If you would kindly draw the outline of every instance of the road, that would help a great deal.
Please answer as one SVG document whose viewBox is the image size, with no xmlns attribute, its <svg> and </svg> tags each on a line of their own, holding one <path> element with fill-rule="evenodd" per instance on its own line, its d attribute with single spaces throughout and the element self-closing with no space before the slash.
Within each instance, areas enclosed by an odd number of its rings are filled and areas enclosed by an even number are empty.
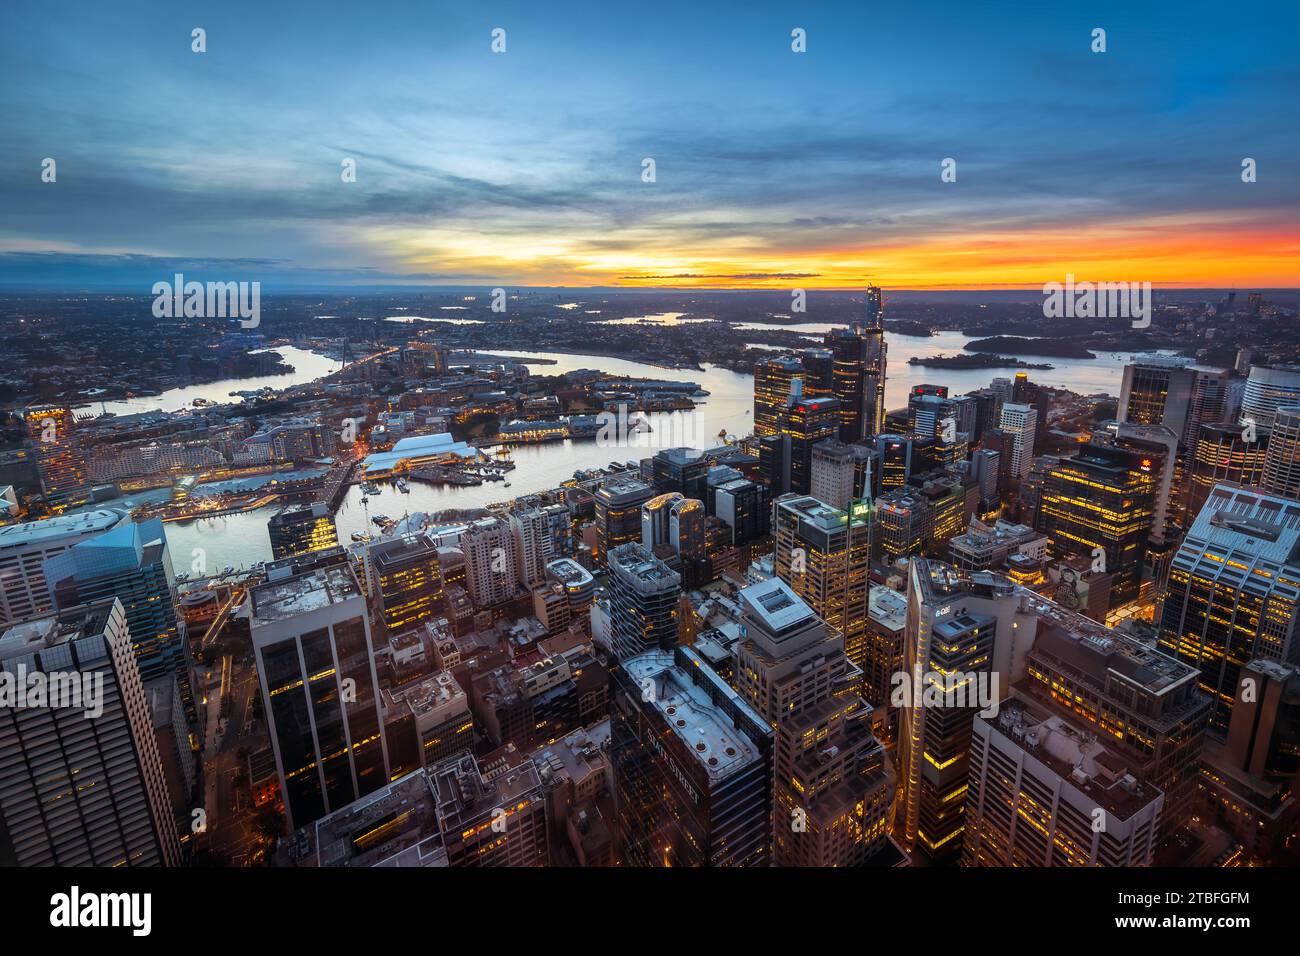
<svg viewBox="0 0 1300 956">
<path fill-rule="evenodd" d="M 213 851 L 228 857 L 234 865 L 247 865 L 262 843 L 256 827 L 256 812 L 250 801 L 248 785 L 236 786 L 236 777 L 242 772 L 247 777 L 247 762 L 240 754 L 240 749 L 255 750 L 266 744 L 265 729 L 253 714 L 253 698 L 259 691 L 255 667 L 227 657 L 230 662 L 229 671 L 225 676 L 230 692 L 230 711 L 224 722 L 218 719 L 224 667 L 214 667 L 208 688 L 208 731 L 204 749 L 206 790 L 205 797 L 209 842 Z"/>
</svg>

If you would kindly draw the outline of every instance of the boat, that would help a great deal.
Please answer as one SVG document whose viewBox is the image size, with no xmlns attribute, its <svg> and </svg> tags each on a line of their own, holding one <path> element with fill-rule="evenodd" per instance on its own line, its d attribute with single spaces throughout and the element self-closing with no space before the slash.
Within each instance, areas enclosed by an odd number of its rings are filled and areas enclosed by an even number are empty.
<svg viewBox="0 0 1300 956">
<path fill-rule="evenodd" d="M 406 480 L 399 478 L 396 482 L 396 486 L 401 493 L 410 494 L 410 489 Z"/>
<path fill-rule="evenodd" d="M 507 487 L 511 487 L 511 483 L 507 481 L 503 486 L 503 487 L 509 488 Z"/>
<path fill-rule="evenodd" d="M 365 481 L 362 486 L 364 494 L 375 496 L 381 493 L 379 486 L 372 481 Z"/>
<path fill-rule="evenodd" d="M 377 515 L 372 517 L 372 522 L 378 526 L 382 526 L 388 522 L 389 520 L 388 516 L 384 515 Z"/>
<path fill-rule="evenodd" d="M 371 536 L 367 533 L 358 531 L 351 534 L 351 540 L 354 542 L 362 542 L 370 540 Z"/>
</svg>

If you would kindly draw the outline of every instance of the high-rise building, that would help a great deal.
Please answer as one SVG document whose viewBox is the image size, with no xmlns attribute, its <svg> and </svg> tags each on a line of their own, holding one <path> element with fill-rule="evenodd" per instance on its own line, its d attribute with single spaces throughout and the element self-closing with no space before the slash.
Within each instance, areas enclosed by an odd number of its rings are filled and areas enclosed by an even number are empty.
<svg viewBox="0 0 1300 956">
<path fill-rule="evenodd" d="M 338 545 L 337 527 L 327 505 L 322 502 L 287 505 L 269 519 L 267 527 L 274 558 L 279 559 L 333 547 Z"/>
<path fill-rule="evenodd" d="M 384 718 L 384 733 L 390 766 L 390 777 L 398 777 L 421 768 L 430 768 L 442 761 L 472 749 L 474 742 L 474 726 L 467 696 L 452 674 L 446 671 L 439 672 L 381 691 L 381 708 Z"/>
<path fill-rule="evenodd" d="M 498 515 L 472 521 L 460 537 L 460 547 L 465 557 L 470 594 L 476 607 L 484 609 L 510 601 L 520 593 L 519 570 L 520 565 L 515 537 L 509 521 Z"/>
<path fill-rule="evenodd" d="M 873 497 L 888 490 L 905 486 L 912 477 L 915 441 L 912 436 L 892 434 L 878 434 L 869 440 L 873 451 L 871 468 L 872 486 L 869 490 L 869 496 Z"/>
<path fill-rule="evenodd" d="M 1190 446 L 1195 440 L 1201 425 L 1219 422 L 1223 417 L 1225 393 L 1229 372 L 1224 369 L 1198 365 L 1187 358 L 1155 354 L 1138 356 L 1124 368 L 1117 418 L 1121 421 L 1141 425 L 1164 425 L 1170 429 L 1184 446 Z"/>
<path fill-rule="evenodd" d="M 1157 839 L 1162 840 L 1188 821 L 1192 814 L 1212 701 L 1197 688 L 1197 669 L 1138 638 L 1107 627 L 1026 591 L 1022 603 L 1036 620 L 1036 626 L 1020 621 L 1013 640 L 1018 643 L 1026 629 L 1035 626 L 1036 634 L 1022 667 L 1013 674 L 1021 689 L 1068 720 L 1103 739 L 1121 757 L 1138 780 L 1164 793 Z"/>
<path fill-rule="evenodd" d="M 678 557 L 682 568 L 684 586 L 693 587 L 704 582 L 708 575 L 708 548 L 707 519 L 703 502 L 697 499 L 683 498 L 673 503 L 670 510 L 668 543 Z"/>
<path fill-rule="evenodd" d="M 1201 798 L 1198 804 L 1201 819 L 1218 825 L 1231 834 L 1249 857 L 1265 863 L 1273 859 L 1277 850 L 1288 845 L 1300 814 L 1295 792 L 1296 778 L 1300 768 L 1300 674 L 1293 665 L 1258 659 L 1244 664 L 1225 741 L 1221 747 L 1211 742 L 1206 746 L 1200 782 Z"/>
<path fill-rule="evenodd" d="M 1256 487 L 1261 484 L 1270 438 L 1269 431 L 1258 432 L 1254 442 L 1246 442 L 1242 426 L 1231 424 L 1208 424 L 1201 427 L 1194 446 L 1190 451 L 1190 462 L 1185 499 L 1187 517 L 1192 520 L 1199 514 L 1212 489 L 1219 483 L 1230 483 Z"/>
<path fill-rule="evenodd" d="M 1093 731 L 1082 728 L 1025 695 L 1015 694 L 1000 705 L 997 715 L 977 716 L 973 725 L 963 853 L 963 866 L 1143 866 L 1152 863 L 1164 795 L 1155 787 L 1137 782 L 1124 759 Z"/>
<path fill-rule="evenodd" d="M 742 637 L 736 651 L 735 683 L 739 693 L 775 731 L 773 803 L 775 865 L 797 866 L 861 866 L 887 846 L 887 818 L 895 779 L 882 747 L 871 731 L 872 710 L 860 696 L 861 671 L 845 657 L 842 635 L 829 629 L 782 580 L 773 579 L 740 591 Z"/>
<path fill-rule="evenodd" d="M 707 478 L 709 467 L 708 460 L 701 451 L 693 448 L 683 447 L 659 450 L 654 456 L 652 462 L 654 489 L 659 493 L 677 492 L 684 497 L 704 501 L 707 497 Z"/>
<path fill-rule="evenodd" d="M 44 405 L 27 408 L 23 414 L 28 434 L 36 449 L 36 461 L 43 496 L 49 509 L 56 514 L 86 504 L 91 498 L 84 457 L 75 439 L 75 416 L 67 405 Z"/>
<path fill-rule="evenodd" d="M 758 440 L 761 478 L 766 487 L 769 499 L 790 491 L 791 485 L 791 441 L 789 435 L 781 433 L 764 435 Z"/>
<path fill-rule="evenodd" d="M 641 507 L 654 496 L 654 491 L 649 485 L 628 476 L 617 476 L 604 481 L 594 496 L 595 520 L 597 538 L 596 559 L 603 563 L 610 551 L 624 544 L 640 541 L 642 536 Z"/>
<path fill-rule="evenodd" d="M 1218 735 L 1226 731 L 1243 663 L 1257 658 L 1293 664 L 1300 663 L 1300 511 L 1300 502 L 1230 485 L 1215 486 L 1172 559 L 1160 623 L 1159 646 L 1199 670 L 1201 687 L 1214 699 L 1212 725 Z"/>
<path fill-rule="evenodd" d="M 881 432 L 884 421 L 884 397 L 887 361 L 887 351 L 883 323 L 883 298 L 878 287 L 867 287 L 865 317 L 847 329 L 835 329 L 826 334 L 825 345 L 833 354 L 834 395 L 839 401 L 840 429 L 839 438 L 846 442 L 856 442 Z"/>
<path fill-rule="evenodd" d="M 642 529 L 641 540 L 642 547 L 651 553 L 657 546 L 668 544 L 670 533 L 670 516 L 672 507 L 684 497 L 675 491 L 658 495 L 647 502 L 642 507 L 641 525 Z"/>
<path fill-rule="evenodd" d="M 1242 666 L 1240 684 L 1222 754 L 1225 761 L 1252 776 L 1263 779 L 1278 779 L 1291 784 L 1300 770 L 1300 671 L 1293 665 L 1256 658 Z M 1244 693 L 1249 685 L 1250 694 Z"/>
<path fill-rule="evenodd" d="M 1084 446 L 1074 458 L 1064 459 L 1048 473 L 1044 485 L 1037 528 L 1048 536 L 1049 548 L 1054 556 L 1083 555 L 1101 563 L 1100 569 L 1112 575 L 1112 608 L 1138 598 L 1144 560 L 1155 511 L 1158 465 L 1157 457 L 1121 448 L 1092 444 Z"/>
<path fill-rule="evenodd" d="M 463 754 L 442 763 L 428 772 L 434 791 L 437 813 L 449 867 L 536 867 L 549 865 L 550 857 L 546 823 L 546 796 L 536 768 L 529 760 L 489 776 L 484 775 L 473 755 Z"/>
<path fill-rule="evenodd" d="M 1209 713 L 1210 699 L 1197 690 L 1195 669 L 1129 635 L 1108 628 L 989 571 L 964 575 L 949 566 L 918 558 L 910 566 L 905 664 L 908 673 L 927 686 L 926 705 L 902 707 L 897 753 L 900 783 L 896 834 L 908 848 L 946 859 L 961 846 L 970 773 L 987 771 L 970 763 L 977 703 L 971 704 L 971 688 L 988 681 L 986 700 L 996 703 L 1014 686 L 1076 727 L 1104 739 L 1138 781 L 1164 794 L 1157 840 L 1185 823 L 1191 812 Z M 984 708 L 987 718 L 996 717 L 996 708 Z M 987 798 L 981 812 L 991 812 Z"/>
<path fill-rule="evenodd" d="M 533 587 L 545 580 L 545 569 L 547 562 L 568 552 L 566 543 L 570 533 L 571 521 L 567 508 L 561 504 L 513 510 L 507 517 L 515 542 L 518 579 L 526 587 Z"/>
<path fill-rule="evenodd" d="M 1000 429 L 1009 437 L 1008 466 L 1009 475 L 1015 480 L 1019 481 L 1028 475 L 1033 458 L 1037 420 L 1037 412 L 1032 406 L 1008 402 L 1003 405 L 1000 422 Z"/>
<path fill-rule="evenodd" d="M 868 506 L 858 502 L 848 511 L 833 508 L 813 497 L 792 495 L 779 498 L 774 505 L 773 534 L 775 539 L 774 568 L 778 577 L 792 588 L 812 609 L 819 618 L 842 635 L 846 654 L 855 667 L 861 668 L 867 651 L 867 612 L 870 588 L 871 525 Z"/>
<path fill-rule="evenodd" d="M 731 544 L 738 545 L 760 538 L 767 534 L 770 526 L 770 509 L 767 505 L 765 487 L 745 478 L 737 478 L 718 485 L 712 491 L 715 516 L 725 524 L 731 535 Z"/>
<path fill-rule="evenodd" d="M 955 537 L 949 543 L 950 562 L 960 571 L 1000 570 L 1007 558 L 1015 554 L 1027 555 L 1035 560 L 1041 560 L 1045 557 L 1048 542 L 1045 536 L 1031 527 L 1012 523 L 999 519 L 991 526 L 972 519 L 965 533 Z"/>
<path fill-rule="evenodd" d="M 924 707 L 913 701 L 901 708 L 896 758 L 899 776 L 896 835 L 906 847 L 936 859 L 952 859 L 961 849 L 972 724 L 980 705 L 972 693 L 982 680 L 991 690 L 999 690 L 1011 670 L 1011 627 L 1017 608 L 1013 584 L 986 571 L 959 577 L 952 567 L 916 557 L 909 566 L 908 605 L 903 679 L 927 686 L 932 701 Z"/>
<path fill-rule="evenodd" d="M 649 649 L 624 660 L 613 673 L 611 752 L 617 808 L 616 853 L 621 865 L 646 867 L 715 866 L 762 866 L 771 864 L 772 814 L 773 732 L 767 721 L 728 686 L 691 647 Z"/>
<path fill-rule="evenodd" d="M 801 354 L 801 363 L 804 370 L 803 394 L 808 397 L 834 397 L 834 354 L 830 349 L 811 347 L 803 350 Z"/>
<path fill-rule="evenodd" d="M 344 563 L 259 585 L 250 591 L 251 633 L 265 713 L 290 830 L 302 827 L 384 786 L 389 780 L 389 763 L 382 731 L 374 654 L 365 598 L 351 568 Z"/>
<path fill-rule="evenodd" d="M 1267 437 L 1267 450 L 1259 483 L 1267 493 L 1294 500 L 1300 500 L 1300 406 L 1281 406 L 1276 409 L 1272 428 Z"/>
<path fill-rule="evenodd" d="M 594 598 L 595 582 L 590 572 L 576 561 L 570 558 L 561 558 L 547 564 L 547 578 L 561 584 L 569 601 L 571 616 L 575 618 L 582 615 L 589 615 L 589 610 Z"/>
<path fill-rule="evenodd" d="M 811 398 L 791 401 L 780 420 L 779 429 L 790 438 L 790 492 L 807 495 L 811 487 L 814 447 L 821 442 L 834 437 L 838 429 L 839 415 L 837 398 Z"/>
<path fill-rule="evenodd" d="M 110 598 L 10 626 L 0 636 L 0 675 L 27 684 L 37 677 L 75 691 L 63 706 L 0 706 L 0 866 L 66 866 L 77 867 L 180 866 L 181 851 L 154 730 L 154 723 L 132 648 L 128 624 L 120 601 Z"/>
<path fill-rule="evenodd" d="M 1275 414 L 1279 408 L 1300 405 L 1300 365 L 1278 365 L 1274 366 L 1253 366 L 1246 381 L 1241 408 L 1242 418 L 1253 422 L 1257 430 L 1272 429 Z"/>
<path fill-rule="evenodd" d="M 813 445 L 809 494 L 833 507 L 846 510 L 853 500 L 870 497 L 870 490 L 864 487 L 869 472 L 870 450 L 862 445 L 848 445 L 836 439 L 828 439 Z"/>
<path fill-rule="evenodd" d="M 790 399 L 800 392 L 805 373 L 803 366 L 797 357 L 790 355 L 778 355 L 756 362 L 754 374 L 754 432 L 760 437 L 780 432 L 780 420 Z"/>
<path fill-rule="evenodd" d="M 65 551 L 79 542 L 103 534 L 126 520 L 124 511 L 101 509 L 30 522 L 0 526 L 0 626 L 48 612 L 54 607 L 44 567 L 46 560 Z"/>
<path fill-rule="evenodd" d="M 420 534 L 381 541 L 370 546 L 367 557 L 370 579 L 370 594 L 379 619 L 389 634 L 397 634 L 419 626 L 443 612 L 445 605 L 438 546 L 430 536 Z"/>
<path fill-rule="evenodd" d="M 123 522 L 103 534 L 80 541 L 71 548 L 47 560 L 44 572 L 56 607 L 66 608 L 113 596 L 122 601 L 143 682 L 166 676 L 177 676 L 189 710 L 193 711 L 189 653 L 185 624 L 176 611 L 177 596 L 173 569 L 161 519 L 154 518 L 141 522 Z"/>
<path fill-rule="evenodd" d="M 672 648 L 678 643 L 681 576 L 638 544 L 624 544 L 611 551 L 608 559 L 611 626 L 611 642 L 618 659 L 623 660 L 654 648 Z"/>
<path fill-rule="evenodd" d="M 873 550 L 883 562 L 890 563 L 919 554 L 943 551 L 950 540 L 961 533 L 967 511 L 967 486 L 960 478 L 952 474 L 927 480 L 921 487 L 907 486 L 884 492 L 872 505 Z"/>
<path fill-rule="evenodd" d="M 1181 442 L 1168 426 L 1118 423 L 1111 444 L 1140 454 L 1144 462 L 1150 459 L 1155 481 L 1154 496 L 1150 537 L 1153 542 L 1162 543 L 1172 536 L 1171 524 L 1181 526 L 1185 502 L 1183 493 L 1187 478 L 1184 460 L 1180 458 Z"/>
</svg>

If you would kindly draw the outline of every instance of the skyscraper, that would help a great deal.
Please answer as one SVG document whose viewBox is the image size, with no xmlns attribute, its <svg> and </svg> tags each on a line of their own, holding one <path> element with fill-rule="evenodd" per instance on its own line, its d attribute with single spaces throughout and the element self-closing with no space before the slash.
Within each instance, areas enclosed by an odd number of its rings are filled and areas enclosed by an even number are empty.
<svg viewBox="0 0 1300 956">
<path fill-rule="evenodd" d="M 773 579 L 740 591 L 742 638 L 737 648 L 735 683 L 740 694 L 776 732 L 773 802 L 774 864 L 796 866 L 852 866 L 864 864 L 885 847 L 888 810 L 895 780 L 882 747 L 871 732 L 872 708 L 860 697 L 861 671 L 844 655 L 842 635 L 829 629 L 782 580 Z"/>
<path fill-rule="evenodd" d="M 119 600 L 108 598 L 12 626 L 0 634 L 0 673 L 26 681 L 36 676 L 82 690 L 79 700 L 68 706 L 0 707 L 0 866 L 179 866 L 181 858 L 173 807 L 169 799 L 152 718 L 132 648 L 126 616 Z"/>
<path fill-rule="evenodd" d="M 654 491 L 649 485 L 628 476 L 617 476 L 606 480 L 594 494 L 597 547 L 596 559 L 604 563 L 610 551 L 621 545 L 642 540 L 641 507 L 654 496 Z"/>
<path fill-rule="evenodd" d="M 1278 365 L 1274 366 L 1253 366 L 1246 381 L 1241 410 L 1242 418 L 1253 421 L 1257 430 L 1272 428 L 1275 414 L 1279 408 L 1300 405 L 1300 365 Z"/>
<path fill-rule="evenodd" d="M 678 610 L 681 591 L 681 576 L 638 544 L 624 544 L 610 552 L 608 562 L 612 647 L 618 658 L 624 660 L 653 648 L 673 648 L 678 642 Z"/>
<path fill-rule="evenodd" d="M 1257 658 L 1295 664 L 1300 663 L 1300 511 L 1300 502 L 1230 485 L 1218 485 L 1211 492 L 1172 560 L 1159 631 L 1160 647 L 1200 670 L 1200 685 L 1214 700 L 1212 726 L 1217 734 L 1225 733 L 1244 662 Z"/>
<path fill-rule="evenodd" d="M 325 503 L 316 502 L 309 504 L 292 504 L 284 507 L 269 519 L 267 527 L 274 558 L 279 559 L 333 547 L 339 543 L 334 519 Z"/>
<path fill-rule="evenodd" d="M 780 420 L 791 397 L 800 392 L 804 377 L 804 368 L 798 358 L 792 355 L 780 355 L 761 360 L 755 365 L 754 378 L 754 432 L 760 437 L 780 432 Z"/>
<path fill-rule="evenodd" d="M 177 596 L 173 569 L 161 519 L 154 518 L 141 522 L 123 522 L 105 533 L 82 541 L 46 561 L 45 574 L 56 608 L 66 608 L 115 595 L 122 602 L 143 681 L 176 675 L 189 709 L 193 710 L 189 655 L 185 624 L 176 611 Z"/>
<path fill-rule="evenodd" d="M 858 454 L 868 455 L 869 451 L 861 445 L 848 445 L 835 439 L 829 439 L 813 445 L 809 494 L 821 501 L 840 509 L 847 509 L 852 500 L 866 496 L 856 482 Z"/>
<path fill-rule="evenodd" d="M 124 511 L 101 509 L 19 524 L 0 525 L 0 626 L 50 611 L 54 606 L 45 572 L 45 562 L 83 540 L 100 535 L 126 520 Z"/>
<path fill-rule="evenodd" d="M 624 866 L 762 866 L 771 863 L 773 729 L 688 646 L 673 650 L 649 649 L 624 660 L 613 674 L 611 749 L 618 817 L 615 852 Z"/>
<path fill-rule="evenodd" d="M 1147 543 L 1151 533 L 1156 501 L 1157 458 L 1132 450 L 1092 444 L 1083 446 L 1077 456 L 1063 460 L 1046 475 L 1037 528 L 1048 536 L 1050 550 L 1055 556 L 1082 555 L 1101 563 L 1098 569 L 1112 575 L 1112 608 L 1138 598 Z"/>
<path fill-rule="evenodd" d="M 1037 420 L 1037 412 L 1032 406 L 1007 402 L 1002 407 L 1000 429 L 1009 436 L 1010 445 L 1008 460 L 1009 475 L 1018 482 L 1028 475 L 1033 458 Z"/>
<path fill-rule="evenodd" d="M 654 488 L 658 493 L 676 492 L 685 497 L 705 501 L 707 497 L 707 479 L 709 463 L 701 450 L 682 447 L 661 450 L 654 455 L 652 462 Z"/>
<path fill-rule="evenodd" d="M 804 370 L 804 379 L 803 394 L 808 397 L 834 397 L 834 354 L 830 349 L 811 347 L 803 350 L 801 354 L 801 363 Z"/>
<path fill-rule="evenodd" d="M 967 691 L 975 689 L 980 681 L 999 691 L 1010 675 L 1012 620 L 1018 608 L 1013 584 L 985 571 L 961 577 L 949 566 L 915 558 L 909 566 L 907 628 L 902 679 L 931 688 L 932 703 L 923 707 L 914 699 L 901 708 L 896 758 L 899 776 L 896 833 L 906 847 L 936 859 L 953 859 L 961 850 L 972 724 L 980 705 Z"/>
<path fill-rule="evenodd" d="M 1279 406 L 1276 410 L 1272 428 L 1267 437 L 1267 450 L 1259 483 L 1267 493 L 1294 500 L 1300 500 L 1300 406 Z"/>
<path fill-rule="evenodd" d="M 29 437 L 37 450 L 37 465 L 43 495 L 50 510 L 56 514 L 86 504 L 90 499 L 90 491 L 83 454 L 75 439 L 75 416 L 67 405 L 42 405 L 25 409 L 24 418 Z"/>
<path fill-rule="evenodd" d="M 680 493 L 672 492 L 658 495 L 645 503 L 642 507 L 642 524 L 641 545 L 649 552 L 653 552 L 655 547 L 669 543 L 670 529 L 670 517 L 672 505 L 684 499 Z"/>
<path fill-rule="evenodd" d="M 504 603 L 516 597 L 520 590 L 517 542 L 509 521 L 500 515 L 474 520 L 461 535 L 460 546 L 465 556 L 470 593 L 476 606 L 481 609 Z"/>
<path fill-rule="evenodd" d="M 349 565 L 330 566 L 257 586 L 250 591 L 251 632 L 264 708 L 290 830 L 301 827 L 385 785 L 389 779 L 389 764 L 382 732 L 373 648 L 365 598 Z"/>
<path fill-rule="evenodd" d="M 837 429 L 839 402 L 833 398 L 807 398 L 790 402 L 780 420 L 779 429 L 790 438 L 790 491 L 799 494 L 808 494 L 811 486 L 814 448 L 818 443 L 835 436 Z"/>
<path fill-rule="evenodd" d="M 368 549 L 367 564 L 370 570 L 370 593 L 380 620 L 388 633 L 394 635 L 421 625 L 445 609 L 445 603 L 437 543 L 427 535 L 421 534 L 377 542 Z"/>
<path fill-rule="evenodd" d="M 825 335 L 825 346 L 832 352 L 834 365 L 834 396 L 839 400 L 840 440 L 847 442 L 855 442 L 876 434 L 882 429 L 884 420 L 884 395 L 887 359 L 887 350 L 883 326 L 883 299 L 878 287 L 869 287 L 866 291 L 866 307 L 863 319 L 847 329 L 835 329 Z"/>
<path fill-rule="evenodd" d="M 963 853 L 964 866 L 1144 866 L 1152 862 L 1164 796 L 1156 787 L 1140 784 L 1130 772 L 1126 761 L 1095 733 L 1078 726 L 1025 695 L 1015 694 L 1001 706 L 996 716 L 978 716 L 973 725 Z"/>
<path fill-rule="evenodd" d="M 818 617 L 842 635 L 846 654 L 855 667 L 861 668 L 867 651 L 868 630 L 867 623 L 870 586 L 871 525 L 868 508 L 859 502 L 849 512 L 834 508 L 812 497 L 790 495 L 778 499 L 774 506 L 773 533 L 775 539 L 774 564 L 776 575 L 807 603 Z"/>
<path fill-rule="evenodd" d="M 1155 354 L 1138 356 L 1124 368 L 1117 417 L 1120 421 L 1141 425 L 1163 425 L 1171 429 L 1184 446 L 1190 446 L 1195 440 L 1201 425 L 1219 422 L 1224 412 L 1225 393 L 1229 372 L 1224 369 L 1198 365 L 1187 358 Z"/>
<path fill-rule="evenodd" d="M 1181 825 L 1191 815 L 1210 707 L 1209 697 L 1197 690 L 1195 669 L 1129 635 L 1108 628 L 995 574 L 981 572 L 965 575 L 948 566 L 918 558 L 910 566 L 905 657 L 907 670 L 939 694 L 938 705 L 902 707 L 897 757 L 900 781 L 897 835 L 909 848 L 947 859 L 960 847 L 970 774 L 988 771 L 970 762 L 977 706 L 941 693 L 944 682 L 960 690 L 999 675 L 986 697 L 1004 700 L 1012 686 L 1078 728 L 1101 737 L 1139 782 L 1164 794 L 1157 841 Z M 998 716 L 991 707 L 984 717 Z"/>
<path fill-rule="evenodd" d="M 1245 441 L 1242 425 L 1233 424 L 1203 424 L 1191 451 L 1186 497 L 1186 515 L 1192 520 L 1199 514 L 1212 489 L 1218 484 L 1227 482 L 1249 486 L 1260 485 L 1271 435 L 1266 431 L 1257 433 L 1255 442 Z"/>
</svg>

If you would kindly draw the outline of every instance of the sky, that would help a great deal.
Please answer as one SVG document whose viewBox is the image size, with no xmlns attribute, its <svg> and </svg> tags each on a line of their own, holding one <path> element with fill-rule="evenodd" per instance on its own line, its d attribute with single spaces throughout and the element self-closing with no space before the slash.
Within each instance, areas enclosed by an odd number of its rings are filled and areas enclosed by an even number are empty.
<svg viewBox="0 0 1300 956">
<path fill-rule="evenodd" d="M 509 285 L 948 289 L 1032 288 L 1070 276 L 1097 281 L 1149 281 L 1160 287 L 1300 287 L 1300 59 L 1295 54 L 1300 3 L 857 2 L 437 2 L 5 0 L 0 6 L 0 287 L 140 289 L 182 270 L 190 280 L 253 281 L 280 288 L 364 285 Z M 193 28 L 206 30 L 206 53 L 192 52 Z M 1242 159 L 1255 160 L 1256 182 L 1242 182 Z M 1095 27 L 1105 29 L 1105 53 L 1091 52 Z M 806 30 L 806 53 L 792 51 L 794 29 Z M 943 160 L 955 160 L 956 181 L 941 180 Z M 55 159 L 55 182 L 42 182 L 44 159 Z M 492 52 L 495 28 L 505 30 L 505 53 Z M 355 161 L 356 182 L 343 182 L 343 161 Z M 643 181 L 644 160 L 654 160 L 654 182 Z"/>
</svg>

